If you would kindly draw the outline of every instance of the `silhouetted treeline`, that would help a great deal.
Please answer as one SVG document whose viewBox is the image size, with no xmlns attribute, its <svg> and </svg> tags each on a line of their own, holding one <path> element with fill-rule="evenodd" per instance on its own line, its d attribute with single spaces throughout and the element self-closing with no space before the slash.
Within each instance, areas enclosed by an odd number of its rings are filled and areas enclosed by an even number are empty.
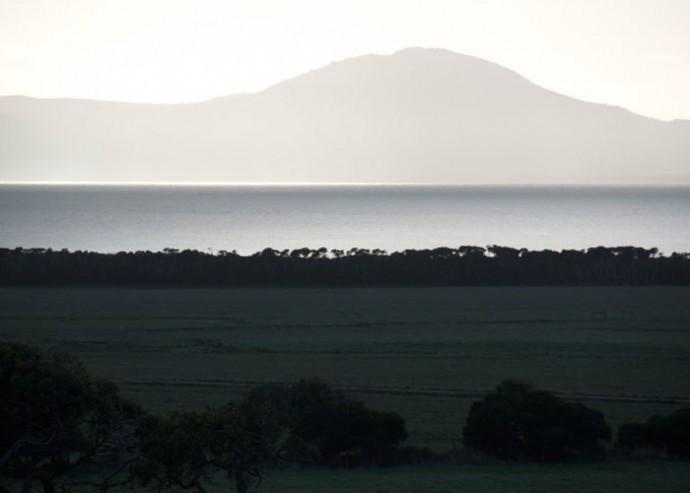
<svg viewBox="0 0 690 493">
<path fill-rule="evenodd" d="M 496 246 L 487 247 L 463 246 L 458 248 L 442 248 L 393 252 L 354 248 L 347 251 L 305 248 L 279 251 L 271 248 L 246 256 L 224 250 L 214 254 L 191 250 L 166 249 L 161 252 L 142 251 L 107 254 L 93 252 L 41 249 L 0 249 L 0 285 L 58 285 L 81 284 L 128 285 L 283 286 L 356 286 L 406 285 L 442 286 L 465 285 L 690 285 L 690 253 L 674 253 L 669 256 L 660 255 L 656 248 L 622 247 L 596 247 L 585 250 L 535 251 Z"/>
</svg>

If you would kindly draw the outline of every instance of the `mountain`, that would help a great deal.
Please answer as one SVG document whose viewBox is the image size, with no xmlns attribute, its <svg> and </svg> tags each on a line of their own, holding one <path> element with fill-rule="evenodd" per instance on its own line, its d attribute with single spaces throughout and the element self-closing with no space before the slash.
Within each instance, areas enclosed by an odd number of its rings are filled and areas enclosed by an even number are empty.
<svg viewBox="0 0 690 493">
<path fill-rule="evenodd" d="M 368 55 L 336 62 L 252 94 L 243 94 L 188 104 L 138 104 L 69 99 L 0 98 L 0 181 L 17 181 L 296 182 L 470 183 L 540 183 L 625 184 L 690 183 L 690 121 L 665 122 L 637 115 L 621 108 L 584 102 L 546 90 L 507 68 L 479 59 L 444 50 L 413 48 L 385 56 Z"/>
</svg>

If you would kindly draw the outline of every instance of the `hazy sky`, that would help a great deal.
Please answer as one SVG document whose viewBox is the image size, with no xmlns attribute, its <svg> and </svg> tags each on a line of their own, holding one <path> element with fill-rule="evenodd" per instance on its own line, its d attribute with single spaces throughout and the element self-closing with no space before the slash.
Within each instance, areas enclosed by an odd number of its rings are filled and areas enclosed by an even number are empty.
<svg viewBox="0 0 690 493">
<path fill-rule="evenodd" d="M 540 85 L 581 99 L 623 106 L 641 114 L 667 119 L 690 117 L 690 0 L 422 0 L 357 1 L 257 0 L 235 1 L 115 0 L 0 0 L 0 94 L 20 94 L 43 97 L 75 97 L 148 102 L 196 101 L 237 92 L 251 92 L 335 60 L 368 53 L 390 53 L 409 46 L 441 47 L 485 58 L 514 69 Z"/>
</svg>

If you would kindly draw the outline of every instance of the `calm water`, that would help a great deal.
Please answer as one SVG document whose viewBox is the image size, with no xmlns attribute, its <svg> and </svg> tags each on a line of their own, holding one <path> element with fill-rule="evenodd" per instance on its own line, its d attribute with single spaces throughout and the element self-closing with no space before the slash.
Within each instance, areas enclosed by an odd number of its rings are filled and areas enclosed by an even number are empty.
<svg viewBox="0 0 690 493">
<path fill-rule="evenodd" d="M 84 249 L 106 252 L 143 249 L 158 250 L 166 247 L 220 250 L 225 249 L 248 253 L 270 246 L 278 249 L 301 247 L 349 248 L 353 246 L 391 250 L 445 246 L 497 244 L 540 249 L 582 248 L 597 245 L 619 245 L 656 246 L 665 252 L 690 251 L 690 187 L 451 187 L 347 186 L 230 186 L 226 187 L 0 186 L 0 246 L 14 246 Z"/>
</svg>

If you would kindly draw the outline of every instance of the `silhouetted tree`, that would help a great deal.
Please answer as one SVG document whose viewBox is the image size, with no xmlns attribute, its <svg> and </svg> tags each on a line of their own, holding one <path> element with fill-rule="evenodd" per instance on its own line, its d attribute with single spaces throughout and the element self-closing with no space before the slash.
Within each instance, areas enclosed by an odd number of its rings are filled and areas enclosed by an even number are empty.
<svg viewBox="0 0 690 493">
<path fill-rule="evenodd" d="M 136 459 L 138 421 L 141 413 L 137 406 L 119 396 L 117 389 L 112 383 L 92 378 L 74 358 L 64 355 L 46 353 L 23 345 L 2 343 L 0 348 L 0 476 L 8 483 L 17 484 L 23 493 L 30 493 L 33 483 L 38 482 L 46 493 L 53 493 L 57 488 L 87 482 L 105 490 L 119 481 L 118 474 L 126 473 L 127 469 Z M 88 482 L 82 478 L 85 471 L 89 472 Z"/>
<path fill-rule="evenodd" d="M 206 491 L 206 484 L 215 472 L 221 471 L 232 481 L 238 493 L 246 493 L 252 481 L 260 480 L 262 466 L 272 458 L 272 437 L 265 434 L 260 421 L 240 405 L 230 403 L 220 407 L 209 408 L 203 412 L 178 412 L 153 420 L 144 438 L 141 458 L 133 469 L 133 476 L 136 484 L 157 490 L 172 489 L 192 490 L 202 493 Z"/>
<path fill-rule="evenodd" d="M 617 446 L 622 449 L 631 452 L 641 449 L 645 451 L 647 455 L 654 451 L 681 458 L 690 458 L 690 408 L 681 408 L 666 416 L 657 415 L 650 417 L 645 423 L 626 423 L 619 428 Z"/>
<path fill-rule="evenodd" d="M 273 437 L 279 435 L 277 429 L 282 427 L 286 433 L 281 445 L 283 458 L 290 461 L 323 464 L 352 466 L 385 462 L 387 454 L 396 449 L 407 437 L 404 420 L 397 414 L 378 411 L 369 408 L 359 401 L 347 398 L 326 383 L 316 379 L 305 379 L 291 385 L 271 385 L 258 387 L 247 394 L 245 404 L 263 415 L 261 419 L 271 431 Z"/>
<path fill-rule="evenodd" d="M 505 381 L 481 400 L 472 404 L 463 432 L 464 446 L 481 451 L 496 458 L 512 460 L 529 459 L 540 461 L 557 461 L 580 456 L 594 457 L 601 454 L 600 441 L 610 440 L 610 430 L 601 413 L 577 403 L 569 403 L 548 392 L 535 390 L 525 383 L 513 381 Z"/>
</svg>

